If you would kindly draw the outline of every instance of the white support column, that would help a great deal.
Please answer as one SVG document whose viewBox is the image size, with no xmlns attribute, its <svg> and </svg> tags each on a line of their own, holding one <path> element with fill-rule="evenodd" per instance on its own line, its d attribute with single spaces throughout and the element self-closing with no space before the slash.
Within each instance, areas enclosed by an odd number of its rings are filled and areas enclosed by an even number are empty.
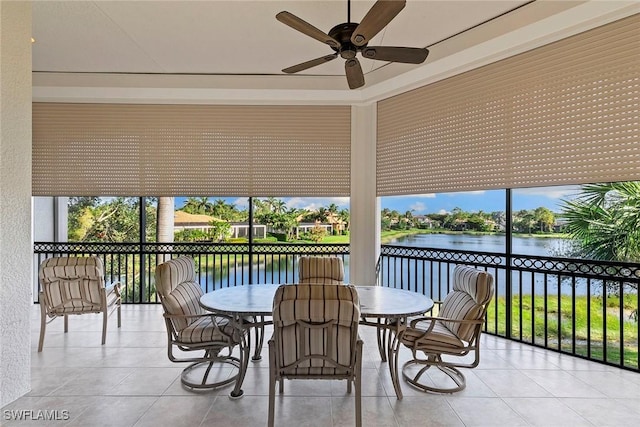
<svg viewBox="0 0 640 427">
<path fill-rule="evenodd" d="M 364 106 L 351 106 L 351 185 L 350 208 L 350 248 L 349 267 L 350 283 L 358 285 L 375 285 L 375 266 L 380 250 L 380 204 L 376 194 L 376 135 L 377 111 L 376 104 Z"/>
<path fill-rule="evenodd" d="M 31 89 L 31 1 L 0 1 L 0 227 L 0 408 L 30 391 L 31 328 L 30 321 L 33 306 L 32 291 L 32 274 L 31 173 L 32 110 Z"/>
</svg>

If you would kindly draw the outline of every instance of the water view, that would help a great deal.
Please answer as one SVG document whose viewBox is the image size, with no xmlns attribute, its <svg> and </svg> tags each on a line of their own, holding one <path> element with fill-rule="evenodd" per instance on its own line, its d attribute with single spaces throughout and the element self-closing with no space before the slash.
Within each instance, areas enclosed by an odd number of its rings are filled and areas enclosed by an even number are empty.
<svg viewBox="0 0 640 427">
<path fill-rule="evenodd" d="M 506 244 L 506 240 L 504 235 L 483 235 L 461 234 L 415 234 L 391 240 L 388 244 L 392 245 L 469 251 L 492 252 L 504 253 Z M 524 237 L 512 237 L 512 249 L 514 254 L 527 255 L 550 256 L 559 256 L 568 243 L 568 239 L 552 238 Z"/>
<path fill-rule="evenodd" d="M 504 253 L 505 247 L 505 237 L 501 235 L 441 234 L 416 234 L 395 239 L 387 243 L 388 245 L 444 249 L 463 251 L 470 251 Z M 253 268 L 253 283 L 295 283 L 297 279 L 295 256 L 276 257 L 260 260 Z M 525 255 L 556 256 L 567 243 L 567 239 L 553 238 L 513 237 L 513 248 L 514 254 Z M 249 268 L 247 263 L 239 263 L 229 272 L 222 266 L 211 270 L 210 276 L 201 278 L 201 282 L 205 291 L 224 287 L 235 286 L 240 283 L 246 283 L 249 275 Z M 396 263 L 394 279 L 399 283 L 407 283 L 413 280 L 418 280 L 421 287 L 426 283 L 439 283 L 440 271 L 434 270 L 432 279 L 430 271 L 425 271 L 421 277 L 410 279 L 408 271 L 415 271 L 415 260 L 405 260 L 402 265 Z M 504 271 L 498 271 L 496 279 L 499 293 L 504 293 Z M 536 289 L 531 288 L 531 280 L 524 279 L 523 283 L 526 289 L 532 289 L 536 293 L 541 292 L 540 278 L 535 278 Z M 344 260 L 345 270 L 345 282 L 349 282 L 349 257 L 345 256 Z M 434 293 L 446 293 L 447 283 L 442 283 L 438 287 L 443 289 L 433 289 Z M 556 290 L 558 286 L 550 285 L 549 290 Z"/>
</svg>

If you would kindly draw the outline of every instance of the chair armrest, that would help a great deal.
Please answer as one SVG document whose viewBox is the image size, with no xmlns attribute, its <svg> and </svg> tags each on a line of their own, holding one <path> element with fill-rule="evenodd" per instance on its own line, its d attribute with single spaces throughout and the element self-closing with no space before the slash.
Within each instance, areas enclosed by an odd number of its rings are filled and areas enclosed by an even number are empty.
<svg viewBox="0 0 640 427">
<path fill-rule="evenodd" d="M 484 319 L 455 319 L 447 318 L 432 316 L 427 316 L 419 318 L 413 319 L 410 324 L 410 327 L 415 328 L 418 323 L 425 321 L 430 321 L 431 323 L 426 331 L 431 331 L 435 325 L 435 321 L 449 322 L 463 324 L 482 324 L 484 321 Z"/>
<path fill-rule="evenodd" d="M 121 295 L 121 289 L 122 285 L 120 281 L 113 281 L 115 282 L 106 283 L 105 286 L 105 290 L 107 295 L 108 295 L 112 292 L 116 292 L 115 293 L 119 298 Z"/>
<path fill-rule="evenodd" d="M 164 313 L 163 316 L 167 319 L 171 320 L 171 324 L 174 325 L 173 320 L 176 319 L 196 319 L 209 317 L 214 325 L 220 332 L 224 334 L 220 327 L 220 319 L 226 319 L 229 325 L 235 329 L 242 330 L 246 330 L 246 328 L 242 328 L 241 326 L 234 317 L 226 314 L 209 312 L 210 313 L 206 313 L 194 315 L 175 315 Z M 175 329 L 175 326 L 172 327 Z"/>
</svg>

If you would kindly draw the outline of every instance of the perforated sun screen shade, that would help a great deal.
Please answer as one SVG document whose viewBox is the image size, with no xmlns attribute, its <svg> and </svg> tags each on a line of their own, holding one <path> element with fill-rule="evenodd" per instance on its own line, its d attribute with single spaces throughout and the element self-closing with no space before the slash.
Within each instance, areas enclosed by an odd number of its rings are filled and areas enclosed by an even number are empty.
<svg viewBox="0 0 640 427">
<path fill-rule="evenodd" d="M 640 178 L 640 14 L 630 17 L 533 50 L 379 102 L 378 106 L 377 191 L 379 196 L 542 186 L 633 180 Z"/>
<path fill-rule="evenodd" d="M 350 161 L 351 111 L 349 106 L 243 106 L 33 103 L 33 196 L 73 195 L 78 196 L 174 196 L 214 194 L 218 196 L 349 196 L 350 182 Z"/>
</svg>

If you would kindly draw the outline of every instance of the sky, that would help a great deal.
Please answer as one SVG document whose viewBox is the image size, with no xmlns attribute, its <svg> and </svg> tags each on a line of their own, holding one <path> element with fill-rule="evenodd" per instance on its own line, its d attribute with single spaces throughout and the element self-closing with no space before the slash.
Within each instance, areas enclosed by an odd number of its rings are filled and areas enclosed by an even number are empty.
<svg viewBox="0 0 640 427">
<path fill-rule="evenodd" d="M 486 212 L 505 211 L 505 190 L 492 190 L 490 191 L 481 191 L 385 197 L 381 197 L 381 209 L 387 208 L 402 213 L 410 211 L 415 215 L 431 213 L 443 213 L 450 212 L 457 207 L 467 212 L 474 212 L 481 211 Z M 554 212 L 560 212 L 559 204 L 562 199 L 569 199 L 578 192 L 579 186 L 558 186 L 554 187 L 520 189 L 512 191 L 512 207 L 513 211 L 525 209 L 529 210 L 545 206 Z M 349 197 L 321 198 L 278 197 L 285 202 L 288 208 L 295 208 L 315 210 L 319 207 L 327 207 L 333 202 L 341 209 L 349 209 Z M 248 198 L 234 198 L 209 196 L 209 200 L 212 202 L 220 198 L 242 210 L 246 209 L 248 204 Z M 176 209 L 180 209 L 184 204 L 186 197 L 175 197 L 175 203 Z"/>
</svg>

